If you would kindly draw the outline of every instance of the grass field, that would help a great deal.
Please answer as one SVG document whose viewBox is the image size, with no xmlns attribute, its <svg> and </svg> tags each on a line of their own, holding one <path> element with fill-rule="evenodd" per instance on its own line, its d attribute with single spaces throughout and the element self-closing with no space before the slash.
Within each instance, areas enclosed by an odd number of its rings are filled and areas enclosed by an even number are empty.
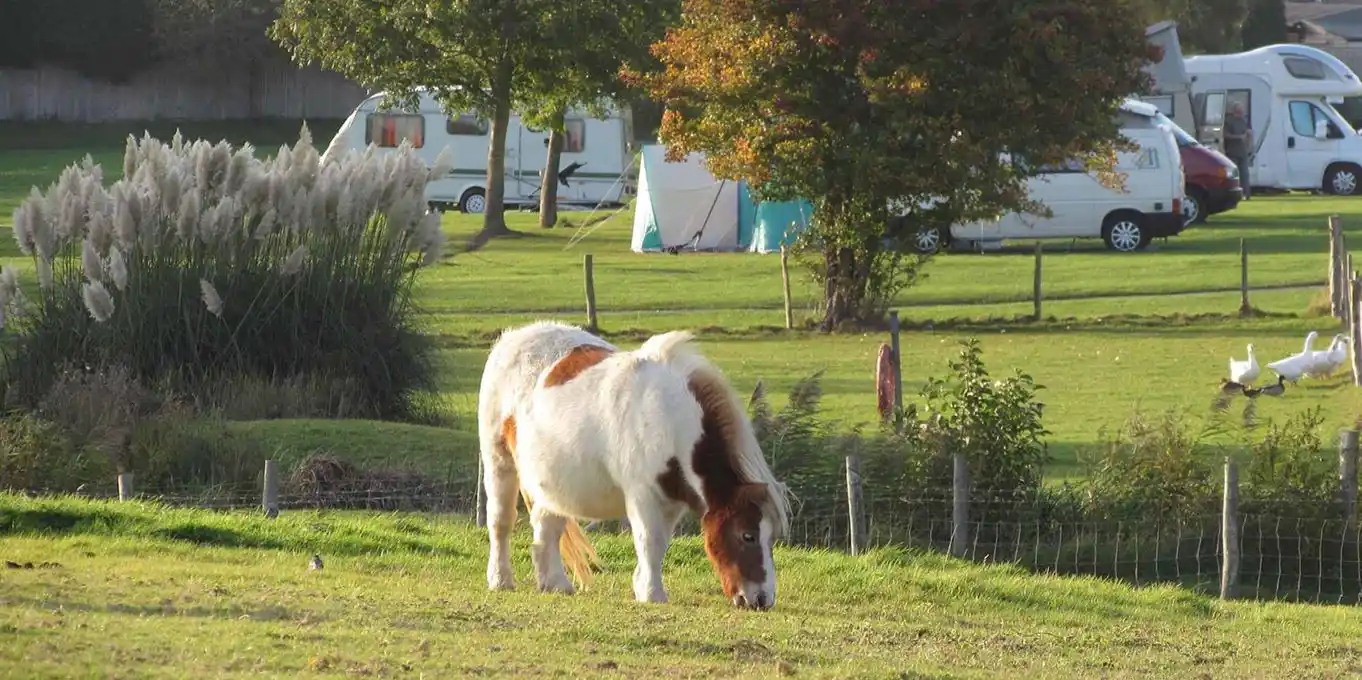
<svg viewBox="0 0 1362 680">
<path fill-rule="evenodd" d="M 0 676 L 21 677 L 501 677 L 1093 678 L 1338 678 L 1362 672 L 1356 641 L 1362 629 L 1350 607 L 1223 602 L 1172 587 L 1134 588 L 1093 579 L 1034 576 L 1006 566 L 977 566 L 942 557 L 884 549 L 857 558 L 821 551 L 778 549 L 778 606 L 764 614 L 736 610 L 723 599 L 697 539 L 679 538 L 668 553 L 665 574 L 671 604 L 646 606 L 631 601 L 632 549 L 621 535 L 595 538 L 606 566 L 590 590 L 572 598 L 534 593 L 524 530 L 515 538 L 516 593 L 488 593 L 484 583 L 485 537 L 462 520 L 421 516 L 291 512 L 271 521 L 254 516 L 60 499 L 32 500 L 0 493 L 0 559 L 59 567 L 0 570 Z M 321 572 L 305 568 L 313 552 L 325 560 Z"/>
<path fill-rule="evenodd" d="M 1048 244 L 1044 264 L 1047 321 L 1019 321 L 1031 312 L 1032 255 L 1026 243 L 1002 253 L 945 255 L 928 266 L 928 279 L 903 295 L 899 308 L 906 327 L 903 338 L 905 392 L 911 397 L 928 377 L 943 374 L 960 338 L 981 337 L 986 360 L 996 375 L 1023 369 L 1042 385 L 1054 462 L 1050 477 L 1077 475 L 1076 452 L 1097 439 L 1099 430 L 1118 428 L 1135 408 L 1205 410 L 1232 354 L 1241 358 L 1252 341 L 1262 364 L 1296 351 L 1308 330 L 1319 330 L 1321 348 L 1338 329 L 1334 321 L 1305 314 L 1326 275 L 1326 216 L 1339 213 L 1350 231 L 1362 231 L 1362 201 L 1294 195 L 1258 198 L 1141 254 L 1113 254 L 1094 242 Z M 783 329 L 778 257 L 749 254 L 644 256 L 628 251 L 632 214 L 627 210 L 594 227 L 580 228 L 586 213 L 566 213 L 562 229 L 539 230 L 532 214 L 512 214 L 511 223 L 525 238 L 497 241 L 475 253 L 454 255 L 422 276 L 419 300 L 444 349 L 443 389 L 460 417 L 460 433 L 403 431 L 407 454 L 379 444 L 364 459 L 393 455 L 429 470 L 446 470 L 449 457 L 470 456 L 477 383 L 490 338 L 501 328 L 541 317 L 583 321 L 582 255 L 593 253 L 601 323 L 607 335 L 627 345 L 651 333 L 681 327 L 699 328 L 707 348 L 745 392 L 762 378 L 778 404 L 794 381 L 822 370 L 830 413 L 851 425 L 873 420 L 872 363 L 883 333 L 827 336 Z M 44 186 L 67 164 L 90 152 L 113 178 L 120 171 L 123 136 L 144 126 L 38 126 L 0 127 L 0 140 L 10 149 L 0 159 L 0 230 L 8 231 L 10 212 L 34 183 Z M 1305 385 L 1258 409 L 1262 416 L 1278 417 L 1319 405 L 1334 425 L 1349 426 L 1362 411 L 1362 403 L 1343 375 L 1330 382 Z M 254 142 L 264 153 L 296 136 L 297 123 L 282 122 L 260 127 L 185 126 L 186 136 Z M 242 426 L 281 441 L 292 450 L 334 446 L 339 441 L 314 424 L 273 423 Z M 1248 244 L 1253 304 L 1267 315 L 1238 320 L 1239 239 Z M 454 214 L 445 216 L 453 250 L 477 229 L 478 219 Z M 815 288 L 797 271 L 794 299 L 803 318 L 812 314 Z M 0 261 L 31 269 L 5 233 L 0 235 Z M 312 123 L 318 146 L 324 146 L 336 122 Z M 152 133 L 168 137 L 174 126 L 157 124 Z"/>
</svg>

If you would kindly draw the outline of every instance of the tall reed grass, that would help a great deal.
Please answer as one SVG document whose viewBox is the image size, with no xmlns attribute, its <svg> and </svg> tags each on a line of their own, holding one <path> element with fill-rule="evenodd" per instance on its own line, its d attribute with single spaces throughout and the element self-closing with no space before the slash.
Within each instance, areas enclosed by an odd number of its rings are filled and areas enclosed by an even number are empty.
<svg viewBox="0 0 1362 680">
<path fill-rule="evenodd" d="M 448 170 L 445 158 L 430 168 L 405 145 L 394 153 L 350 152 L 321 164 L 305 125 L 297 143 L 261 161 L 249 145 L 184 141 L 178 131 L 169 144 L 149 137 L 128 138 L 121 179 L 105 187 L 103 169 L 89 158 L 67 167 L 45 192 L 35 188 L 14 214 L 14 236 L 22 252 L 33 257 L 39 282 L 37 299 L 25 299 L 12 268 L 0 272 L 0 308 L 14 319 L 17 332 L 4 370 L 11 403 L 35 405 L 64 366 L 91 367 L 127 365 L 144 384 L 168 384 L 191 395 L 241 375 L 286 380 L 302 376 L 328 380 L 372 417 L 403 419 L 421 392 L 433 387 L 432 345 L 418 330 L 411 292 L 417 269 L 438 261 L 443 241 L 438 213 L 425 210 L 424 185 Z"/>
</svg>

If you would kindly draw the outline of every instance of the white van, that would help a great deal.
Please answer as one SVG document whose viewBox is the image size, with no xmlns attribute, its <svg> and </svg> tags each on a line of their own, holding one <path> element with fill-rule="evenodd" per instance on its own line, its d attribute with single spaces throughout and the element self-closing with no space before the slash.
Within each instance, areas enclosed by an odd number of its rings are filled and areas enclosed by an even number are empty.
<svg viewBox="0 0 1362 680">
<path fill-rule="evenodd" d="M 1121 132 L 1140 146 L 1135 152 L 1118 152 L 1116 170 L 1125 176 L 1124 190 L 1105 186 L 1077 160 L 1058 167 L 1047 167 L 1028 179 L 1029 197 L 1050 208 L 1051 217 L 1013 211 L 996 220 L 951 225 L 948 244 L 939 228 L 919 229 L 914 246 L 921 252 L 933 252 L 945 245 L 983 250 L 1000 248 L 1005 239 L 1055 239 L 1102 238 L 1110 249 L 1123 252 L 1141 250 L 1155 238 L 1173 236 L 1183 231 L 1182 205 L 1185 184 L 1179 149 L 1170 128 L 1157 123 L 1158 108 L 1137 99 L 1127 99 L 1120 108 Z"/>
<path fill-rule="evenodd" d="M 1235 104 L 1242 104 L 1254 134 L 1248 179 L 1252 187 L 1322 191 L 1342 195 L 1355 195 L 1362 191 L 1362 138 L 1333 106 L 1347 97 L 1362 95 L 1362 83 L 1351 69 L 1339 59 L 1317 48 L 1296 44 L 1277 44 L 1235 54 L 1194 56 L 1184 60 L 1199 107 L 1228 110 Z"/>
<path fill-rule="evenodd" d="M 485 207 L 490 121 L 468 113 L 449 117 L 427 91 L 421 90 L 418 112 L 412 113 L 396 108 L 383 112 L 377 110 L 386 93 L 373 94 L 358 105 L 341 126 L 321 158 L 324 163 L 328 156 L 350 149 L 362 150 L 372 143 L 380 150 L 396 148 L 404 140 L 409 140 L 423 160 L 431 166 L 446 146 L 453 152 L 453 166 L 446 178 L 428 183 L 425 198 L 434 208 L 456 208 L 465 213 L 482 213 Z M 620 205 L 627 181 L 626 173 L 631 162 L 632 121 L 629 108 L 611 109 L 605 119 L 593 118 L 581 111 L 569 111 L 566 120 L 566 135 L 560 163 L 558 200 L 561 207 L 579 206 Z M 530 128 L 513 112 L 507 131 L 504 204 L 509 208 L 538 205 L 541 175 L 547 158 L 548 133 Z"/>
</svg>

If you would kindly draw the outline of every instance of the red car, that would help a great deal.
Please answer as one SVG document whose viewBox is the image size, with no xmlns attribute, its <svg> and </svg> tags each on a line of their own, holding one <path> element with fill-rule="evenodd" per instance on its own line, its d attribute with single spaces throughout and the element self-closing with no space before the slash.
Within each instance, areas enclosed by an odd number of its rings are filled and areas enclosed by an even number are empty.
<svg viewBox="0 0 1362 680">
<path fill-rule="evenodd" d="M 1185 197 L 1182 202 L 1183 226 L 1204 222 L 1208 216 L 1231 210 L 1237 206 L 1243 195 L 1237 166 L 1221 152 L 1203 145 L 1160 113 L 1157 120 L 1170 128 L 1178 144 L 1185 177 Z"/>
</svg>

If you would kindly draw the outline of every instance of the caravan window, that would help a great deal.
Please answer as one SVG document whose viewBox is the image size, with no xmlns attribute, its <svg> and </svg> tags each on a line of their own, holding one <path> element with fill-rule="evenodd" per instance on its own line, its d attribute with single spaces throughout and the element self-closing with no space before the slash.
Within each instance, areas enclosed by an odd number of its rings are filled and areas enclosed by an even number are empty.
<svg viewBox="0 0 1362 680">
<path fill-rule="evenodd" d="M 586 121 L 583 119 L 575 119 L 569 118 L 564 121 L 565 133 L 564 143 L 562 151 L 565 153 L 581 153 L 584 149 L 585 143 Z"/>
<path fill-rule="evenodd" d="M 1288 72 L 1293 76 L 1300 79 L 1319 80 L 1324 80 L 1326 76 L 1323 65 L 1317 60 L 1299 56 L 1283 56 L 1283 62 Z"/>
<path fill-rule="evenodd" d="M 393 113 L 372 113 L 366 117 L 365 138 L 366 145 L 372 143 L 380 147 L 398 147 L 403 140 L 408 140 L 414 148 L 421 148 L 424 144 L 424 116 L 417 114 Z"/>
<path fill-rule="evenodd" d="M 451 135 L 472 136 L 485 136 L 489 130 L 487 121 L 471 114 L 461 114 L 455 117 L 447 118 L 446 127 L 447 133 Z"/>
</svg>

